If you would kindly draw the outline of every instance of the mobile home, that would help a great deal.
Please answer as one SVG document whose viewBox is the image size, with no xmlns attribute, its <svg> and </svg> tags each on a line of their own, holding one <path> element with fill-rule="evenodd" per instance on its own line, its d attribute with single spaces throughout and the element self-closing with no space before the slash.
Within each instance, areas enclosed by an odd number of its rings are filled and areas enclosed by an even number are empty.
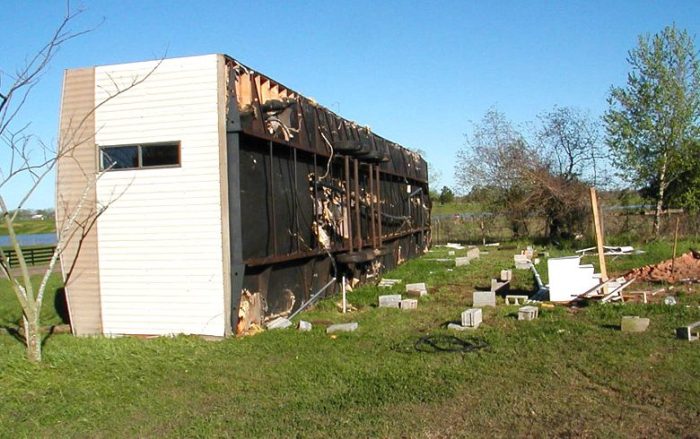
<svg viewBox="0 0 700 439">
<path fill-rule="evenodd" d="M 72 230 L 61 261 L 72 328 L 75 334 L 196 334 L 222 336 L 245 331 L 252 325 L 292 313 L 329 282 L 344 276 L 353 281 L 376 278 L 382 271 L 425 251 L 431 239 L 427 163 L 417 154 L 335 114 L 328 109 L 227 56 L 219 54 L 66 70 L 64 78 L 59 139 L 63 150 L 57 169 L 57 227 Z"/>
</svg>

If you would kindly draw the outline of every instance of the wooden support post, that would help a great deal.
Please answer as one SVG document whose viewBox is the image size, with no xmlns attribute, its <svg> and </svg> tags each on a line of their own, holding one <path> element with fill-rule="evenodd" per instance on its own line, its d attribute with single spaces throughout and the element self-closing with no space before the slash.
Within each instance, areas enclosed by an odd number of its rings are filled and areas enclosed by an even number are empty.
<svg viewBox="0 0 700 439">
<path fill-rule="evenodd" d="M 671 269 L 671 277 L 673 280 L 674 276 L 675 268 L 675 263 L 677 248 L 677 244 L 679 228 L 679 217 L 676 218 L 676 223 L 674 236 L 673 253 Z"/>
<path fill-rule="evenodd" d="M 602 281 L 604 282 L 608 280 L 605 258 L 604 251 L 604 236 L 603 238 L 599 214 L 599 210 L 595 188 L 591 186 L 590 192 L 596 238 L 597 248 L 599 258 L 601 277 Z"/>
</svg>

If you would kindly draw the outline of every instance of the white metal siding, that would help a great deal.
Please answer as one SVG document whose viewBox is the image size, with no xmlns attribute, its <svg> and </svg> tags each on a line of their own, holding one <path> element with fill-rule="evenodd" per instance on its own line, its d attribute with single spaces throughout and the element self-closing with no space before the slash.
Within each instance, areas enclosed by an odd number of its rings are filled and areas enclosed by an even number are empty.
<svg viewBox="0 0 700 439">
<path fill-rule="evenodd" d="M 103 325 L 105 334 L 166 334 L 185 333 L 223 336 L 225 327 L 221 218 L 221 185 L 219 167 L 219 142 L 217 104 L 217 56 L 205 56 L 164 60 L 144 82 L 100 106 L 96 113 L 96 145 L 116 145 L 146 142 L 181 141 L 181 167 L 106 172 L 97 184 L 98 205 L 113 202 L 98 220 L 100 279 Z M 96 105 L 116 89 L 114 83 L 124 86 L 155 68 L 155 62 L 96 67 Z"/>
</svg>

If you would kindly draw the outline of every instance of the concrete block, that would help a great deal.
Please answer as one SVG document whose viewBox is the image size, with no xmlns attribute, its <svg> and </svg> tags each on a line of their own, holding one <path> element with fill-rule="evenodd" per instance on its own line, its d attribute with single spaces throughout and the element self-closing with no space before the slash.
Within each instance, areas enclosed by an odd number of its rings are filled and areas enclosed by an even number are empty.
<svg viewBox="0 0 700 439">
<path fill-rule="evenodd" d="M 292 326 L 292 322 L 289 320 L 283 317 L 279 317 L 271 321 L 266 324 L 266 328 L 269 330 L 276 329 L 284 329 L 289 327 Z"/>
<path fill-rule="evenodd" d="M 700 339 L 700 321 L 699 321 L 685 327 L 677 328 L 676 332 L 677 338 L 690 341 L 696 340 Z"/>
<path fill-rule="evenodd" d="M 384 288 L 388 288 L 393 286 L 396 284 L 401 283 L 401 279 L 394 279 L 382 278 L 377 286 Z"/>
<path fill-rule="evenodd" d="M 402 295 L 381 295 L 378 299 L 378 306 L 381 308 L 399 308 L 399 304 L 402 299 Z"/>
<path fill-rule="evenodd" d="M 519 305 L 523 303 L 528 300 L 528 296 L 526 295 L 506 295 L 505 298 L 505 304 L 508 305 Z"/>
<path fill-rule="evenodd" d="M 418 300 L 414 299 L 404 299 L 400 301 L 399 306 L 402 310 L 417 309 Z"/>
<path fill-rule="evenodd" d="M 531 265 L 531 263 L 527 256 L 519 254 L 515 254 L 517 255 L 514 255 L 514 261 L 515 267 L 516 269 L 520 269 L 529 270 Z"/>
<path fill-rule="evenodd" d="M 447 327 L 449 330 L 466 331 L 464 330 L 477 329 L 474 327 L 467 327 L 454 323 L 449 323 Z"/>
<path fill-rule="evenodd" d="M 539 308 L 535 306 L 524 306 L 519 308 L 518 315 L 518 320 L 523 320 L 527 321 L 537 319 L 539 312 Z"/>
<path fill-rule="evenodd" d="M 500 275 L 500 280 L 504 282 L 508 282 L 512 281 L 512 270 L 508 269 L 504 269 L 506 270 L 501 270 Z"/>
<path fill-rule="evenodd" d="M 623 316 L 621 322 L 621 332 L 633 332 L 637 333 L 646 331 L 648 329 L 650 322 L 650 318 L 641 318 L 638 316 Z"/>
<path fill-rule="evenodd" d="M 467 252 L 467 257 L 470 259 L 475 259 L 479 258 L 480 254 L 480 251 L 478 247 L 473 247 L 475 248 L 470 248 Z"/>
<path fill-rule="evenodd" d="M 425 283 L 414 283 L 406 285 L 406 292 L 408 295 L 420 297 L 427 295 L 428 293 L 427 287 Z"/>
<path fill-rule="evenodd" d="M 311 323 L 306 321 L 300 320 L 297 327 L 299 331 L 304 332 L 311 331 L 312 329 L 312 325 Z"/>
<path fill-rule="evenodd" d="M 479 308 L 488 306 L 496 307 L 496 297 L 494 292 L 490 291 L 474 291 L 473 294 L 473 307 Z"/>
<path fill-rule="evenodd" d="M 352 332 L 356 330 L 359 326 L 357 322 L 350 322 L 352 323 L 336 324 L 330 326 L 326 329 L 327 335 L 335 332 Z"/>
<path fill-rule="evenodd" d="M 471 259 L 467 257 L 458 257 L 456 258 L 455 259 L 455 265 L 458 267 L 468 265 Z"/>
<path fill-rule="evenodd" d="M 491 281 L 491 291 L 501 293 L 509 290 L 509 282 L 501 282 L 497 279 L 492 278 Z"/>
<path fill-rule="evenodd" d="M 477 328 L 482 322 L 482 310 L 479 308 L 471 308 L 462 312 L 461 317 L 461 325 L 465 327 L 472 327 Z"/>
</svg>

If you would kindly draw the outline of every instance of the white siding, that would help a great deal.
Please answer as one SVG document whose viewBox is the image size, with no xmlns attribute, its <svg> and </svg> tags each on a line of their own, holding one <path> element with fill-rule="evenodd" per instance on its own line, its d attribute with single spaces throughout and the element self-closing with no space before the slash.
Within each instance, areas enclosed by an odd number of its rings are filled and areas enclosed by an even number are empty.
<svg viewBox="0 0 700 439">
<path fill-rule="evenodd" d="M 113 204 L 98 218 L 98 229 L 101 299 L 104 333 L 109 334 L 166 334 L 185 333 L 223 336 L 225 327 L 224 295 L 217 100 L 217 55 L 164 60 L 144 82 L 100 106 L 96 113 L 96 145 L 116 145 L 144 142 L 181 141 L 181 167 L 106 172 L 97 183 L 98 205 Z M 152 71 L 156 62 L 96 67 L 96 105 L 116 89 L 114 83 L 124 86 Z"/>
</svg>

